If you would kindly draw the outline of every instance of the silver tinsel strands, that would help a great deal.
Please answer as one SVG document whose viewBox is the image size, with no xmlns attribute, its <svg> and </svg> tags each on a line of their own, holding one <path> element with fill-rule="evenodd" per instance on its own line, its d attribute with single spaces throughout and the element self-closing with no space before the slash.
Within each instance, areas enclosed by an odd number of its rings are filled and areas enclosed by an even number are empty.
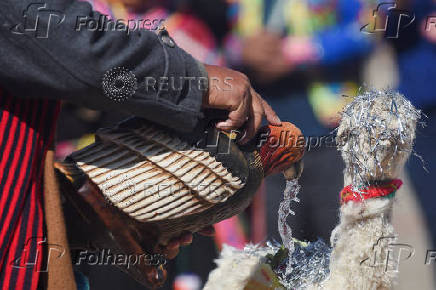
<svg viewBox="0 0 436 290">
<path fill-rule="evenodd" d="M 337 130 L 337 146 L 341 153 L 346 165 L 344 173 L 345 185 L 352 185 L 354 191 L 364 194 L 358 190 L 371 184 L 375 185 L 398 177 L 406 161 L 413 149 L 416 125 L 421 117 L 421 112 L 414 107 L 402 94 L 389 90 L 380 91 L 374 90 L 361 90 L 358 96 L 343 109 L 341 122 Z M 332 239 L 335 247 L 332 254 L 332 248 L 320 239 L 314 242 L 302 242 L 293 238 L 291 229 L 286 221 L 289 214 L 294 214 L 290 208 L 291 201 L 299 202 L 297 195 L 300 189 L 297 180 L 291 180 L 286 183 L 283 200 L 280 204 L 278 215 L 278 228 L 283 244 L 271 241 L 267 242 L 267 247 L 248 245 L 242 253 L 260 257 L 258 264 L 266 263 L 275 274 L 278 285 L 275 289 L 324 289 L 358 289 L 354 287 L 336 287 L 343 284 L 352 285 L 361 272 L 359 263 L 355 264 L 354 272 L 345 271 L 354 265 L 345 259 L 338 264 L 341 254 L 353 253 L 356 245 L 365 251 L 368 242 L 357 241 L 355 245 L 351 244 L 352 238 L 362 236 L 363 228 L 375 220 L 373 216 L 370 221 L 361 219 L 362 212 L 358 212 L 358 216 L 341 216 L 341 220 L 348 218 L 343 227 L 336 228 L 336 236 L 340 231 L 345 237 L 341 246 L 337 247 L 338 240 L 334 233 Z M 363 281 L 369 283 L 390 283 L 390 279 L 378 274 L 372 274 L 370 270 L 367 277 L 359 277 Z M 384 220 L 385 209 L 377 213 Z M 355 275 L 343 276 L 344 271 Z M 350 232 L 354 232 L 352 236 L 345 236 Z M 356 260 L 361 259 L 359 251 Z M 372 225 L 378 225 L 376 220 Z M 329 262 L 332 255 L 332 263 Z M 385 228 L 387 224 L 381 226 Z"/>
<path fill-rule="evenodd" d="M 283 273 L 279 273 L 279 279 L 281 284 L 287 289 L 306 289 L 307 287 L 317 285 L 323 281 L 329 275 L 329 268 L 331 249 L 323 240 L 320 239 L 316 241 L 308 243 L 296 242 L 294 245 L 294 251 L 289 260 L 286 260 L 286 268 L 290 268 L 290 272 L 285 275 Z"/>
<path fill-rule="evenodd" d="M 391 171 L 395 171 L 398 167 L 393 162 L 403 155 L 407 158 L 408 154 L 413 150 L 414 131 L 415 125 L 421 117 L 421 112 L 414 107 L 402 94 L 389 90 L 380 91 L 372 90 L 362 90 L 354 100 L 344 108 L 342 115 L 342 121 L 338 131 L 338 149 L 343 152 L 350 161 L 351 167 L 346 169 L 352 177 L 348 184 L 352 184 L 356 192 L 363 186 L 367 186 L 375 181 L 384 180 L 384 176 L 391 176 Z M 283 200 L 280 205 L 278 226 L 284 248 L 276 247 L 277 256 L 288 250 L 287 255 L 274 270 L 278 275 L 281 284 L 287 289 L 303 289 L 309 286 L 319 285 L 329 274 L 329 267 L 331 248 L 321 240 L 309 243 L 299 242 L 293 239 L 290 227 L 286 224 L 286 219 L 289 213 L 294 214 L 290 209 L 290 201 L 298 201 L 297 195 L 300 189 L 299 184 L 296 180 L 287 182 Z"/>
<path fill-rule="evenodd" d="M 384 171 L 390 169 L 395 156 L 413 151 L 414 127 L 421 116 L 421 112 L 414 107 L 404 96 L 397 92 L 390 90 L 364 90 L 353 101 L 344 108 L 342 115 L 342 121 L 338 131 L 338 136 L 337 141 L 339 150 L 343 152 L 351 162 L 352 166 L 347 169 L 349 174 L 352 178 L 351 183 L 356 191 L 363 186 L 367 186 L 371 181 L 383 179 Z M 365 154 L 362 154 L 362 148 L 365 148 Z M 389 160 L 382 156 L 390 156 Z M 376 103 L 378 109 L 374 109 Z"/>
</svg>

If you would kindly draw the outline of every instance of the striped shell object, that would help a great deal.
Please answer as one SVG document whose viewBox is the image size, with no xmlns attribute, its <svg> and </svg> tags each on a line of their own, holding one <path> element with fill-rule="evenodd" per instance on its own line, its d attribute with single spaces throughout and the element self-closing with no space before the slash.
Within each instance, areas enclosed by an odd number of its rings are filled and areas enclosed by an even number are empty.
<svg viewBox="0 0 436 290">
<path fill-rule="evenodd" d="M 189 214 L 199 213 L 211 207 L 215 204 L 224 202 L 245 185 L 240 178 L 229 172 L 226 167 L 207 151 L 200 149 L 194 148 L 180 138 L 161 129 L 154 125 L 144 121 L 139 128 L 110 128 L 100 129 L 96 134 L 96 142 L 69 156 L 77 165 L 99 188 L 107 200 L 112 204 L 134 219 L 143 222 L 177 218 Z"/>
</svg>

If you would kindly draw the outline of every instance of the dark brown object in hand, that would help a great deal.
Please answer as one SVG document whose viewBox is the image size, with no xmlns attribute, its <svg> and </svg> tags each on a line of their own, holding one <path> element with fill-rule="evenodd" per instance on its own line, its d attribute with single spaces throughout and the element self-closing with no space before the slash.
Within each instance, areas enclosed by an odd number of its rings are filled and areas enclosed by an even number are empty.
<svg viewBox="0 0 436 290">
<path fill-rule="evenodd" d="M 300 161 L 304 152 L 304 146 L 297 146 L 292 142 L 278 146 L 274 142 L 272 137 L 284 131 L 294 139 L 301 135 L 300 130 L 290 123 L 283 123 L 281 127 L 270 126 L 264 128 L 263 133 L 250 145 L 239 147 L 229 134 L 220 132 L 213 128 L 193 144 L 184 137 L 140 119 L 131 119 L 113 128 L 98 130 L 95 143 L 69 156 L 65 162 L 56 164 L 62 192 L 69 201 L 66 208 L 76 217 L 67 221 L 67 228 L 76 229 L 74 235 L 70 235 L 72 246 L 87 247 L 91 244 L 99 249 L 111 249 L 112 253 L 131 254 L 156 253 L 173 238 L 179 236 L 187 231 L 194 233 L 204 228 L 240 213 L 247 207 L 265 175 L 281 171 L 294 172 L 297 176 L 301 170 Z M 123 268 L 134 278 L 145 285 L 152 287 L 160 286 L 164 282 L 166 273 L 161 268 L 143 263 Z"/>
</svg>

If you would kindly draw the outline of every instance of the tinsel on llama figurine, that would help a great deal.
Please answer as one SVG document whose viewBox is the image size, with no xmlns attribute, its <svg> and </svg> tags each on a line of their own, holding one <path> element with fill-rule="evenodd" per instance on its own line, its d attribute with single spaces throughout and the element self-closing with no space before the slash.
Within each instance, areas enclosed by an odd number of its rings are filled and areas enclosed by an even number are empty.
<svg viewBox="0 0 436 290">
<path fill-rule="evenodd" d="M 402 183 L 398 177 L 413 149 L 416 125 L 420 117 L 420 112 L 401 94 L 390 91 L 365 91 L 344 108 L 341 121 L 337 131 L 337 144 L 345 163 L 344 178 L 345 187 L 341 192 L 340 221 L 331 234 L 331 250 L 322 242 L 302 243 L 296 241 L 290 250 L 270 244 L 266 247 L 248 246 L 242 251 L 226 246 L 217 262 L 218 268 L 211 272 L 205 289 L 272 289 L 303 289 L 390 289 L 394 284 L 396 271 L 389 271 L 396 265 L 389 265 L 394 260 L 389 258 L 389 244 L 397 237 L 391 222 L 395 193 Z"/>
</svg>

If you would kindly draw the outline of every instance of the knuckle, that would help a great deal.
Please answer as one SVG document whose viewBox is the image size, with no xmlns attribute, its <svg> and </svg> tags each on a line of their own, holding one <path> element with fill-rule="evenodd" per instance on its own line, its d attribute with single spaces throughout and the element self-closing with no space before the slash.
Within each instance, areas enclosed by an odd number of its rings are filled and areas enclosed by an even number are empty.
<svg viewBox="0 0 436 290">
<path fill-rule="evenodd" d="M 241 80 L 246 82 L 249 83 L 249 79 L 245 74 L 241 72 L 237 72 L 237 74 Z"/>
<path fill-rule="evenodd" d="M 237 71 L 238 75 L 238 83 L 240 83 L 241 87 L 245 88 L 247 90 L 251 88 L 251 84 L 249 79 L 245 74 L 238 72 Z"/>
<path fill-rule="evenodd" d="M 245 138 L 251 139 L 254 135 L 254 127 L 253 129 L 247 130 L 246 133 Z"/>
<path fill-rule="evenodd" d="M 241 84 L 241 88 L 244 94 L 249 92 L 251 87 L 250 83 L 245 81 L 242 81 Z"/>
<path fill-rule="evenodd" d="M 237 117 L 233 120 L 232 125 L 234 126 L 238 126 L 242 125 L 245 121 L 246 117 L 245 119 L 245 116 L 241 116 L 243 115 Z"/>
</svg>

